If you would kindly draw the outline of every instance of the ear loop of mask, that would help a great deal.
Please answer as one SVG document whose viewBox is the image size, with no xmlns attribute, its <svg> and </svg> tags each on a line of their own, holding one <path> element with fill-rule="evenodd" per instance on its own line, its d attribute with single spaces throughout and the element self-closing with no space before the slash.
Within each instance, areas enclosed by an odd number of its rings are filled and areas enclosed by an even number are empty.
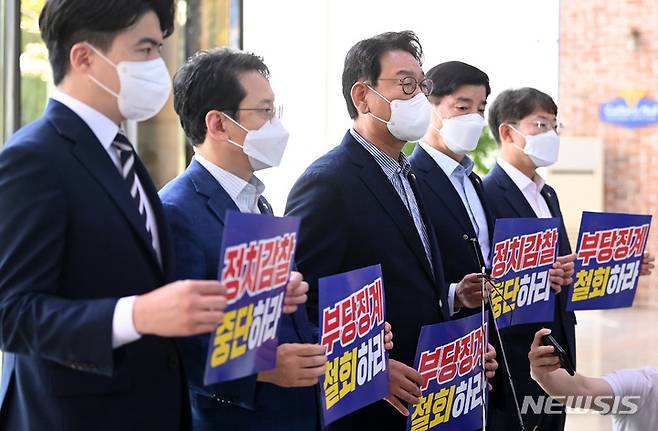
<svg viewBox="0 0 658 431">
<path fill-rule="evenodd" d="M 508 123 L 506 124 L 514 131 L 524 138 L 525 141 L 526 137 L 526 136 L 510 124 Z M 519 150 L 525 153 L 525 150 L 514 142 L 512 142 L 513 146 L 514 147 Z M 526 143 L 527 145 L 527 140 Z"/>
<path fill-rule="evenodd" d="M 110 94 L 118 99 L 120 97 L 118 93 L 111 89 L 96 78 L 93 75 L 89 74 L 89 78 L 100 87 Z M 116 65 L 96 48 L 88 42 L 84 43 L 90 48 L 100 57 L 109 64 L 113 66 L 116 70 L 118 65 Z"/>
<path fill-rule="evenodd" d="M 363 82 L 366 86 L 368 88 L 371 90 L 380 97 L 389 103 L 390 106 L 391 102 L 384 96 L 376 90 L 369 85 Z M 377 116 L 371 112 L 368 112 L 368 116 L 369 115 L 376 119 L 385 124 L 389 124 L 391 120 L 387 121 Z M 352 90 L 355 85 L 359 83 L 360 82 L 355 82 L 352 87 Z"/>
<path fill-rule="evenodd" d="M 235 120 L 223 112 L 222 113 L 223 115 L 236 125 L 242 129 L 248 134 L 250 131 L 243 126 Z M 242 149 L 244 149 L 244 145 L 241 145 L 230 139 L 227 139 L 229 143 L 233 144 L 233 145 Z"/>
<path fill-rule="evenodd" d="M 443 124 L 443 117 L 439 114 L 437 112 L 435 107 L 433 107 L 432 111 L 433 115 L 437 116 L 442 122 Z M 432 123 L 430 123 L 430 125 L 437 133 L 441 134 L 441 131 Z"/>
</svg>

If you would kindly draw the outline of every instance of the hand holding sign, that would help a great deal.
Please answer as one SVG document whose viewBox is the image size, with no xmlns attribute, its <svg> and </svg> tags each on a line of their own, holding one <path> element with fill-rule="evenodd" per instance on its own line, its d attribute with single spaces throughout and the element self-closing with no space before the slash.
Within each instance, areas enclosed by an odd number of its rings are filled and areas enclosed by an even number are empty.
<svg viewBox="0 0 658 431">
<path fill-rule="evenodd" d="M 327 359 L 323 346 L 311 344 L 282 344 L 277 347 L 276 358 L 276 368 L 258 373 L 258 380 L 286 388 L 312 386 L 318 383 L 319 377 L 325 374 L 326 370 Z"/>
<path fill-rule="evenodd" d="M 393 341 L 393 334 L 391 325 L 387 322 L 385 322 L 384 329 L 385 333 L 384 338 L 384 342 L 385 350 L 392 350 L 394 345 Z"/>
<path fill-rule="evenodd" d="M 187 280 L 172 283 L 135 298 L 133 317 L 135 328 L 138 333 L 170 337 L 188 336 L 202 334 L 211 332 L 217 324 L 222 321 L 227 304 L 225 287 L 217 281 L 193 281 Z"/>
<path fill-rule="evenodd" d="M 414 369 L 401 362 L 390 359 L 389 362 L 390 367 L 389 374 L 389 393 L 384 399 L 403 415 L 408 416 L 409 412 L 405 405 L 402 401 L 414 405 L 419 403 L 419 398 L 422 394 L 421 390 L 419 389 L 423 382 L 422 376 Z"/>
<path fill-rule="evenodd" d="M 305 304 L 307 300 L 307 293 L 309 289 L 309 285 L 303 278 L 301 273 L 293 271 L 290 275 L 290 279 L 286 287 L 286 291 L 284 299 L 283 314 L 292 314 L 296 312 L 299 305 Z"/>
<path fill-rule="evenodd" d="M 487 379 L 491 380 L 495 377 L 495 373 L 498 368 L 498 364 L 496 360 L 497 353 L 494 347 L 490 344 L 488 344 L 488 348 L 485 354 L 485 365 L 486 375 Z M 489 390 L 493 389 L 489 382 L 488 385 Z"/>
<path fill-rule="evenodd" d="M 646 276 L 651 274 L 652 273 L 655 266 L 653 262 L 655 261 L 655 257 L 649 252 L 645 252 L 643 256 L 640 273 L 641 276 Z"/>
<path fill-rule="evenodd" d="M 572 253 L 564 256 L 560 256 L 556 259 L 562 266 L 564 272 L 563 277 L 562 286 L 566 286 L 573 283 L 573 278 L 575 270 L 575 261 L 577 256 L 576 253 Z"/>
</svg>

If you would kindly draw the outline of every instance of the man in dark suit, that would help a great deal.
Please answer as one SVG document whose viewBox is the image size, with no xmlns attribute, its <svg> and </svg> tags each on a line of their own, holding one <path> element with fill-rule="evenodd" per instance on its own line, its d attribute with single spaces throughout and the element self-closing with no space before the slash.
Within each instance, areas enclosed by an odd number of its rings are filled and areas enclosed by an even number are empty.
<svg viewBox="0 0 658 431">
<path fill-rule="evenodd" d="M 269 71 L 262 59 L 252 54 L 225 49 L 196 53 L 178 72 L 174 80 L 174 105 L 187 136 L 194 148 L 195 156 L 186 171 L 163 188 L 160 195 L 173 232 L 177 279 L 198 278 L 216 279 L 226 211 L 272 214 L 272 209 L 262 195 L 265 185 L 254 175 L 254 171 L 279 165 L 289 136 L 276 116 L 273 92 L 269 82 Z M 293 272 L 287 290 L 285 314 L 282 318 L 276 368 L 250 377 L 205 387 L 203 378 L 210 336 L 203 335 L 182 339 L 183 360 L 190 388 L 194 430 L 287 430 L 314 431 L 320 428 L 319 401 L 316 384 L 326 368 L 326 355 L 322 346 L 314 343 L 305 308 L 295 305 L 305 302 L 308 285 L 299 272 Z"/>
<path fill-rule="evenodd" d="M 48 0 L 40 18 L 42 34 L 48 48 L 57 90 L 41 118 L 15 134 L 0 155 L 0 347 L 5 351 L 0 395 L 0 428 L 4 430 L 179 430 L 189 428 L 189 409 L 183 372 L 174 339 L 164 338 L 209 332 L 221 320 L 226 301 L 218 281 L 173 282 L 171 241 L 159 199 L 150 177 L 119 126 L 124 119 L 143 120 L 156 114 L 169 97 L 171 82 L 158 50 L 163 40 L 173 31 L 174 1 L 116 1 Z"/>
<path fill-rule="evenodd" d="M 382 264 L 386 300 L 386 312 L 397 337 L 390 361 L 390 393 L 385 399 L 403 414 L 408 414 L 406 403 L 416 404 L 420 395 L 421 376 L 412 367 L 421 326 L 446 321 L 451 316 L 448 287 L 445 283 L 439 249 L 408 160 L 401 150 L 406 142 L 420 140 L 429 125 L 431 108 L 425 96 L 431 92 L 431 81 L 426 79 L 421 68 L 422 49 L 416 36 L 411 32 L 382 34 L 359 42 L 348 51 L 343 72 L 343 93 L 353 125 L 340 145 L 312 164 L 298 180 L 289 195 L 286 213 L 302 217 L 298 249 L 299 267 L 310 283 L 308 308 L 312 320 L 318 321 L 318 278 L 374 264 Z M 335 429 L 367 429 L 404 430 L 406 418 L 384 403 L 380 402 L 356 412 L 335 424 Z M 461 280 L 464 292 L 479 290 L 479 284 Z"/>
<path fill-rule="evenodd" d="M 498 162 L 483 181 L 485 193 L 497 218 L 562 217 L 556 193 L 536 172 L 536 168 L 556 163 L 559 147 L 557 107 L 550 96 L 530 87 L 516 90 L 508 90 L 500 94 L 491 106 L 489 113 L 489 124 L 493 135 L 500 147 Z M 523 397 L 544 395 L 543 390 L 531 379 L 528 358 L 528 347 L 532 342 L 535 332 L 544 327 L 550 328 L 554 337 L 567 352 L 572 362 L 576 363 L 575 327 L 576 321 L 574 313 L 566 311 L 568 288 L 572 280 L 575 254 L 572 254 L 564 223 L 561 222 L 559 237 L 559 260 L 564 271 L 563 289 L 557 296 L 554 322 L 549 323 L 518 325 L 504 330 L 503 338 L 519 401 L 523 402 Z M 535 415 L 530 412 L 522 416 L 527 430 L 539 425 L 541 430 L 560 430 L 564 429 L 565 415 Z M 506 410 L 494 412 L 494 430 L 506 430 L 518 423 L 510 390 L 506 386 Z"/>
<path fill-rule="evenodd" d="M 442 254 L 445 281 L 453 286 L 464 277 L 476 278 L 481 269 L 480 259 L 487 268 L 491 269 L 491 253 L 495 219 L 484 191 L 480 177 L 473 171 L 474 163 L 467 154 L 476 149 L 484 126 L 484 113 L 490 89 L 488 76 L 476 67 L 457 61 L 449 61 L 438 65 L 429 70 L 427 76 L 435 83 L 429 99 L 433 106 L 433 114 L 430 126 L 422 141 L 416 146 L 410 159 L 419 180 L 424 201 L 441 250 L 451 250 Z M 503 385 L 505 381 L 502 372 L 497 373 L 489 409 L 504 406 Z M 553 288 L 558 291 L 564 282 L 562 266 L 557 263 L 550 273 Z M 478 307 L 481 300 L 480 292 L 476 292 L 473 298 L 465 298 L 469 307 Z M 491 324 L 490 339 L 499 347 L 497 336 Z M 466 310 L 459 314 L 471 314 L 477 310 Z M 506 405 L 514 413 L 514 404 Z"/>
</svg>

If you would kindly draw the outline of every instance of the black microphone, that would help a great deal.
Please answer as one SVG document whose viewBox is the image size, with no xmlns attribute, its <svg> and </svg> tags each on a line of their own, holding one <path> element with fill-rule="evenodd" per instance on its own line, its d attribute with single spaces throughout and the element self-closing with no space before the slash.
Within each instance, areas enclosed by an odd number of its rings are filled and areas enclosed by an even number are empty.
<svg viewBox="0 0 658 431">
<path fill-rule="evenodd" d="M 520 431 L 525 431 L 525 427 L 522 418 L 521 410 L 518 401 L 514 384 L 512 380 L 510 369 L 507 360 L 502 338 L 500 333 L 494 311 L 490 299 L 488 301 L 490 311 L 493 318 L 494 328 L 500 347 L 502 360 L 506 373 L 513 397 L 520 427 Z M 482 320 L 484 320 L 484 297 L 485 293 L 484 284 L 486 278 L 495 289 L 494 283 L 489 278 L 483 256 L 477 238 L 470 238 L 467 234 L 463 234 L 463 239 L 472 243 L 474 250 L 475 259 L 481 270 L 483 275 L 482 282 L 483 286 L 482 313 Z M 500 291 L 498 292 L 502 300 L 509 306 L 507 302 Z M 483 362 L 483 370 L 484 368 L 484 360 Z M 481 324 L 484 328 L 484 323 Z"/>
</svg>

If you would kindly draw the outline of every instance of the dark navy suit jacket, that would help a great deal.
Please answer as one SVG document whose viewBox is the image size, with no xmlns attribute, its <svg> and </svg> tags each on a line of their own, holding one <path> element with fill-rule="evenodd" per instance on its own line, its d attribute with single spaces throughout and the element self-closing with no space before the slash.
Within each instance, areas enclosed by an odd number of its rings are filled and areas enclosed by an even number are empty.
<svg viewBox="0 0 658 431">
<path fill-rule="evenodd" d="M 449 283 L 458 283 L 466 274 L 482 272 L 471 238 L 478 240 L 472 223 L 462 200 L 449 178 L 438 164 L 420 145 L 416 145 L 410 159 L 411 163 L 420 183 L 421 192 L 432 226 L 435 231 L 443 262 L 445 281 Z M 482 181 L 476 173 L 471 173 L 469 178 L 478 196 L 486 216 L 490 245 L 493 239 L 494 226 L 495 220 L 488 203 L 482 185 Z M 490 399 L 497 403 L 502 402 L 502 388 L 504 371 L 501 365 L 492 383 L 494 390 Z M 498 353 L 498 362 L 501 364 L 499 343 L 492 324 L 489 324 L 489 339 Z M 473 309 L 464 308 L 452 318 L 464 317 L 480 312 L 480 307 Z M 489 313 L 489 322 L 492 322 L 493 315 Z"/>
<path fill-rule="evenodd" d="M 423 325 L 438 323 L 449 319 L 447 292 L 439 250 L 413 174 L 409 178 L 426 225 L 431 245 L 433 268 L 429 265 L 423 246 L 410 214 L 391 183 L 375 160 L 348 132 L 340 145 L 313 163 L 297 181 L 289 195 L 286 213 L 302 218 L 298 247 L 298 266 L 310 285 L 308 306 L 310 319 L 318 322 L 318 278 L 376 264 L 382 265 L 386 305 L 386 319 L 392 324 L 395 337 L 390 357 L 413 367 L 413 363 L 420 330 Z M 385 403 L 379 402 L 354 413 L 336 425 L 336 429 L 367 429 L 396 430 L 403 429 L 406 419 Z"/>
<path fill-rule="evenodd" d="M 319 425 L 317 387 L 287 389 L 265 383 L 257 382 L 255 376 L 206 387 L 202 384 L 210 339 L 209 334 L 181 339 L 183 359 L 190 387 L 194 430 L 286 430 L 315 431 Z M 219 256 L 224 226 L 224 219 L 227 211 L 240 211 L 235 203 L 212 175 L 194 159 L 185 172 L 164 187 L 159 193 L 173 233 L 176 262 L 176 279 L 217 279 Z M 313 343 L 313 337 L 304 306 L 293 315 L 283 315 L 279 343 Z M 262 197 L 258 205 L 262 213 L 271 213 L 270 207 Z"/>
<path fill-rule="evenodd" d="M 529 369 L 528 353 L 536 331 L 546 326 L 552 330 L 552 334 L 568 353 L 574 365 L 576 364 L 575 326 L 576 322 L 575 314 L 566 310 L 567 299 L 571 286 L 563 286 L 562 292 L 557 295 L 557 299 L 554 322 L 548 323 L 519 325 L 508 328 L 503 331 L 503 338 L 518 395 L 521 399 L 523 395 L 539 395 L 544 394 L 543 390 L 530 378 Z M 483 181 L 484 191 L 497 219 L 498 218 L 531 218 L 537 216 L 525 198 L 523 194 L 503 169 L 497 163 Z M 562 215 L 556 193 L 550 186 L 545 185 L 541 192 L 553 216 L 561 219 Z M 559 251 L 559 256 L 571 254 L 571 248 L 563 221 L 561 221 L 558 243 Z M 508 389 L 506 394 L 508 398 L 511 396 Z M 507 406 L 511 410 L 511 403 Z M 530 426 L 535 423 L 529 422 Z"/>
<path fill-rule="evenodd" d="M 90 129 L 76 114 L 59 102 L 50 101 L 43 117 L 14 134 L 0 156 L 0 348 L 5 352 L 0 393 L 0 430 L 137 430 L 150 429 L 177 430 L 190 425 L 184 378 L 175 341 L 149 335 L 116 349 L 112 350 L 112 324 L 117 298 L 145 293 L 170 281 L 173 261 L 169 232 L 155 188 L 139 158 L 135 158 L 135 168 L 156 217 L 162 253 L 162 266 L 158 261 L 129 190 L 115 165 Z"/>
<path fill-rule="evenodd" d="M 443 261 L 444 275 L 447 282 L 459 282 L 466 274 L 481 272 L 471 238 L 478 239 L 469 216 L 461 198 L 448 177 L 438 164 L 420 145 L 416 146 L 410 158 L 413 168 L 421 184 L 421 190 L 426 208 L 436 234 Z M 486 201 L 481 179 L 473 172 L 469 178 L 479 198 L 485 212 L 490 242 L 493 238 L 495 219 Z"/>
</svg>

